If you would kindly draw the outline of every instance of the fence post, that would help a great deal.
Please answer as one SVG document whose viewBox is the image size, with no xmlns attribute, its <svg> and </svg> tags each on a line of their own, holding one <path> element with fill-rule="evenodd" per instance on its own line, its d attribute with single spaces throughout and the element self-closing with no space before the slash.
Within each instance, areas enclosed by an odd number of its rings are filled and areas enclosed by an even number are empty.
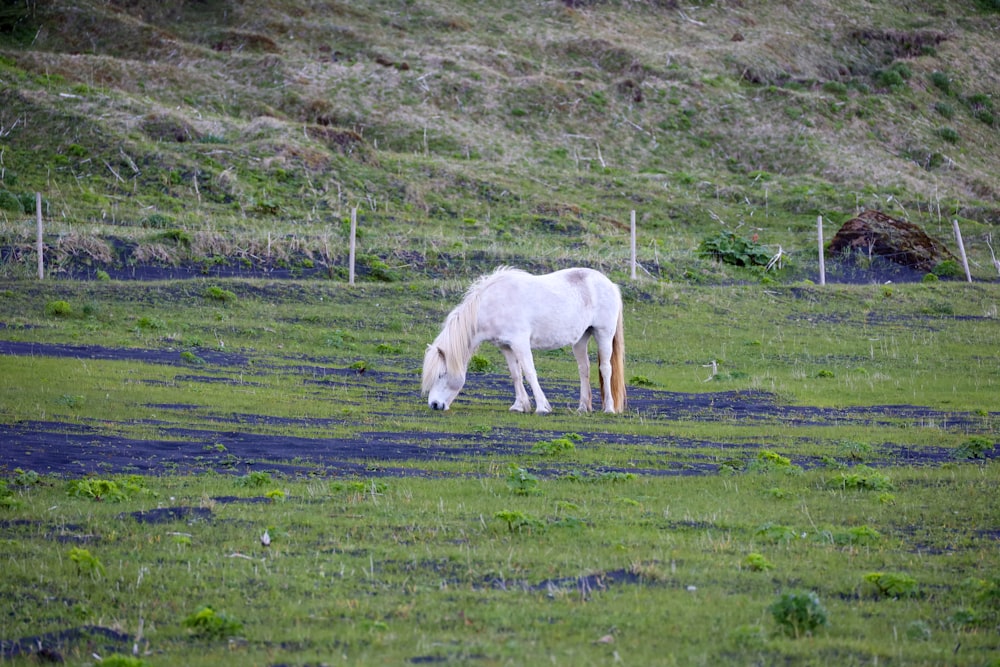
<svg viewBox="0 0 1000 667">
<path fill-rule="evenodd" d="M 953 218 L 953 226 L 954 232 L 959 249 L 962 263 L 967 280 L 970 284 L 972 281 L 971 275 L 967 258 L 966 252 L 960 230 L 958 220 Z"/>
<path fill-rule="evenodd" d="M 355 267 L 356 245 L 357 215 L 357 208 L 356 206 L 351 209 L 350 226 L 349 251 L 349 285 L 355 285 Z"/>
<path fill-rule="evenodd" d="M 39 280 L 44 279 L 44 252 L 43 235 L 42 198 L 40 192 L 36 192 L 35 204 L 36 208 L 37 232 L 36 244 L 37 248 L 38 276 Z"/>
<path fill-rule="evenodd" d="M 636 241 L 636 212 L 633 208 L 630 215 L 630 237 L 631 259 L 631 279 L 635 281 L 637 276 L 636 269 L 637 262 Z"/>
<path fill-rule="evenodd" d="M 818 216 L 817 220 L 818 244 L 819 276 L 819 285 L 826 285 L 825 270 L 824 239 L 823 237 L 822 216 Z"/>
</svg>

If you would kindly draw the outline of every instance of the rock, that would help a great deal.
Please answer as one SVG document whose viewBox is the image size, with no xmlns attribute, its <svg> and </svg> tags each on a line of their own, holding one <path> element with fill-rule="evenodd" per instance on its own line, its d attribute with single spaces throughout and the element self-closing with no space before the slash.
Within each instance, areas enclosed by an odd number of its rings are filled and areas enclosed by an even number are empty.
<svg viewBox="0 0 1000 667">
<path fill-rule="evenodd" d="M 852 255 L 857 252 L 866 257 L 879 257 L 920 272 L 927 273 L 942 262 L 948 260 L 957 261 L 954 255 L 940 242 L 930 237 L 918 226 L 907 221 L 897 219 L 875 210 L 868 210 L 845 223 L 832 239 L 828 247 L 828 256 Z"/>
</svg>

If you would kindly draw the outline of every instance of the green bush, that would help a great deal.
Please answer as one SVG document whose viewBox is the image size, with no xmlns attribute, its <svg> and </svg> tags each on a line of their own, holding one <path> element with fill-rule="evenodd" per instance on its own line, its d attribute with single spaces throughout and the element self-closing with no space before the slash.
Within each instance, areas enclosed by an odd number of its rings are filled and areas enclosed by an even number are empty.
<svg viewBox="0 0 1000 667">
<path fill-rule="evenodd" d="M 51 317 L 59 317 L 64 318 L 72 316 L 73 310 L 71 306 L 67 301 L 61 300 L 54 300 L 48 302 L 45 307 L 45 314 Z"/>
<path fill-rule="evenodd" d="M 724 263 L 741 267 L 760 266 L 765 266 L 770 262 L 771 256 L 755 239 L 747 239 L 729 231 L 723 231 L 714 235 L 704 238 L 699 245 L 698 254 L 704 257 L 711 258 Z"/>
<path fill-rule="evenodd" d="M 215 286 L 209 286 L 203 293 L 204 298 L 213 301 L 224 303 L 231 303 L 236 301 L 237 297 L 234 292 Z"/>
<path fill-rule="evenodd" d="M 949 143 L 956 144 L 960 139 L 960 135 L 954 128 L 948 127 L 942 127 L 937 130 L 936 134 L 942 139 Z"/>
<path fill-rule="evenodd" d="M 953 453 L 952 457 L 961 460 L 986 459 L 986 452 L 993 450 L 994 444 L 992 440 L 983 436 L 972 436 L 963 442 Z"/>
<path fill-rule="evenodd" d="M 190 631 L 193 636 L 203 639 L 221 639 L 230 637 L 239 633 L 243 628 L 242 624 L 224 613 L 217 613 L 211 606 L 204 606 L 184 619 L 182 625 Z"/>
<path fill-rule="evenodd" d="M 956 260 L 944 260 L 938 264 L 932 269 L 931 273 L 940 278 L 953 278 L 962 276 L 964 272 L 962 268 Z"/>
<path fill-rule="evenodd" d="M 913 597 L 917 592 L 917 580 L 910 576 L 902 573 L 893 573 L 874 572 L 864 575 L 864 581 L 871 585 L 879 596 L 893 598 Z"/>
<path fill-rule="evenodd" d="M 25 211 L 20 198 L 16 195 L 6 190 L 0 190 L 0 210 L 8 211 L 19 214 L 25 213 Z"/>
<path fill-rule="evenodd" d="M 954 118 L 955 112 L 955 108 L 946 102 L 939 102 L 935 104 L 934 108 L 936 112 L 945 118 L 950 119 Z"/>
<path fill-rule="evenodd" d="M 192 240 L 189 233 L 180 229 L 168 229 L 156 235 L 155 239 L 162 241 L 168 241 L 184 247 L 190 247 Z"/>
<path fill-rule="evenodd" d="M 792 637 L 798 638 L 812 633 L 819 627 L 828 625 L 827 611 L 814 591 L 792 591 L 781 595 L 769 608 L 770 613 L 783 632 Z"/>
<path fill-rule="evenodd" d="M 952 79 L 947 73 L 937 70 L 929 75 L 930 80 L 933 85 L 944 93 L 950 95 L 954 92 Z"/>
<path fill-rule="evenodd" d="M 470 360 L 469 369 L 471 372 L 478 373 L 485 373 L 492 370 L 492 365 L 488 358 L 478 354 L 474 354 Z"/>
</svg>

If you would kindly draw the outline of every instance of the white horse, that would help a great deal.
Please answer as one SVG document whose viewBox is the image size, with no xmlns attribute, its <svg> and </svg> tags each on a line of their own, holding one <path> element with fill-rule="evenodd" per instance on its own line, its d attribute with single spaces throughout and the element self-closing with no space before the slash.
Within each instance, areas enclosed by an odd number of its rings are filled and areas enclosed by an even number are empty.
<svg viewBox="0 0 1000 667">
<path fill-rule="evenodd" d="M 549 413 L 552 409 L 539 384 L 531 349 L 551 350 L 571 345 L 578 365 L 580 380 L 579 412 L 589 412 L 592 408 L 588 344 L 591 336 L 596 339 L 603 411 L 612 413 L 625 411 L 623 307 L 619 288 L 600 272 L 585 268 L 572 268 L 538 276 L 507 267 L 500 267 L 493 273 L 482 277 L 472 284 L 461 303 L 446 318 L 442 331 L 428 347 L 423 364 L 422 395 L 427 395 L 429 407 L 436 410 L 447 410 L 465 383 L 467 367 L 474 352 L 484 342 L 495 344 L 504 355 L 514 383 L 515 399 L 510 411 L 528 412 L 532 406 L 521 377 L 530 385 L 538 413 Z"/>
</svg>

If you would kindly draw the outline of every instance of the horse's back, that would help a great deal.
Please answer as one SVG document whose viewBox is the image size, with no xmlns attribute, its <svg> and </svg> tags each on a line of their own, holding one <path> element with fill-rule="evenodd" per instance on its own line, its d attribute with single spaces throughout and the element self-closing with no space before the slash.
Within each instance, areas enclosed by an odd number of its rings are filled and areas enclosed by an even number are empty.
<svg viewBox="0 0 1000 667">
<path fill-rule="evenodd" d="M 518 270 L 507 270 L 494 276 L 482 291 L 479 318 L 487 338 L 492 340 L 521 335 L 530 336 L 532 347 L 548 349 L 574 344 L 588 329 L 601 328 L 613 333 L 620 308 L 620 295 L 617 286 L 601 273 L 592 269 L 579 267 L 560 270 L 549 274 L 534 275 Z"/>
</svg>

